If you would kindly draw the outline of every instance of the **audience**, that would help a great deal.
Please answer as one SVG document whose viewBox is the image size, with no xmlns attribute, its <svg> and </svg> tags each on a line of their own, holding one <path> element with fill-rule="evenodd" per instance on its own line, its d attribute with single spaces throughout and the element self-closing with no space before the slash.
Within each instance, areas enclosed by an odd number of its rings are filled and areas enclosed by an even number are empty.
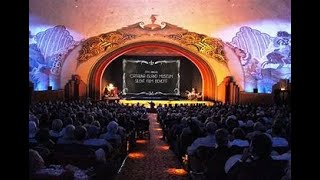
<svg viewBox="0 0 320 180">
<path fill-rule="evenodd" d="M 290 147 L 291 125 L 290 109 L 285 106 L 275 106 L 236 105 L 224 104 L 217 102 L 214 106 L 198 105 L 161 105 L 157 106 L 158 120 L 163 130 L 164 138 L 169 144 L 171 150 L 176 154 L 178 159 L 187 154 L 191 156 L 198 155 L 208 158 L 202 160 L 207 169 L 203 171 L 207 179 L 233 180 L 234 179 L 279 179 L 286 180 L 291 178 L 291 151 Z M 121 104 L 101 102 L 79 101 L 61 102 L 50 102 L 32 103 L 30 107 L 29 120 L 29 153 L 32 172 L 43 167 L 46 162 L 50 163 L 50 155 L 55 153 L 56 146 L 70 146 L 73 153 L 81 153 L 82 147 L 88 149 L 82 153 L 93 152 L 97 160 L 105 164 L 109 161 L 108 156 L 115 153 L 114 149 L 119 149 L 126 139 L 134 146 L 136 125 L 147 119 L 146 108 L 139 104 L 131 106 Z M 240 161 L 233 161 L 229 170 L 224 171 L 227 160 L 233 157 L 240 157 Z M 285 169 L 281 161 L 285 161 L 287 165 Z M 277 153 L 271 155 L 272 151 Z M 203 148 L 208 149 L 202 152 Z"/>
<path fill-rule="evenodd" d="M 291 160 L 291 153 L 289 140 L 291 132 L 291 125 L 290 112 L 288 106 L 276 106 L 234 105 L 217 103 L 211 107 L 203 105 L 197 105 L 187 106 L 183 105 L 177 106 L 165 106 L 157 107 L 160 123 L 163 128 L 165 138 L 169 144 L 171 149 L 181 158 L 181 152 L 184 152 L 185 145 L 189 143 L 187 150 L 188 155 L 192 155 L 189 159 L 194 160 L 192 156 L 207 157 L 201 160 L 207 166 L 203 170 L 203 178 L 216 179 L 219 175 L 219 179 L 226 179 L 228 177 L 232 179 L 251 179 L 257 178 L 259 173 L 263 168 L 267 168 L 266 173 L 260 173 L 260 175 L 269 179 L 280 179 L 284 172 L 283 161 L 287 162 Z M 225 139 L 226 144 L 219 148 L 218 141 L 216 135 L 211 135 L 212 140 L 202 144 L 201 142 L 210 137 L 206 125 L 213 121 L 216 125 L 215 129 L 219 129 L 223 128 L 225 131 L 229 131 L 230 135 Z M 254 171 L 248 171 L 248 169 L 239 165 L 231 166 L 238 163 L 236 158 L 244 156 L 248 153 L 255 158 L 246 161 L 248 167 L 257 166 Z M 190 171 L 198 172 L 199 167 L 191 164 L 189 167 Z M 178 127 L 184 127 L 177 136 L 181 138 L 175 138 Z M 176 114 L 180 114 L 181 121 L 175 119 Z M 261 146 L 267 151 L 266 154 L 261 153 Z M 203 137 L 202 131 L 207 133 L 207 137 Z M 215 167 L 210 174 L 208 172 L 211 167 Z M 222 151 L 218 152 L 221 147 L 226 148 Z M 225 166 L 228 171 L 222 173 Z M 247 149 L 255 149 L 249 153 Z M 234 170 L 241 169 L 241 173 Z M 265 138 L 256 138 L 262 136 Z M 211 160 L 216 158 L 215 162 Z M 192 167 L 196 167 L 197 169 L 192 169 Z M 188 123 L 185 125 L 186 119 Z M 264 140 L 267 136 L 268 140 Z"/>
</svg>

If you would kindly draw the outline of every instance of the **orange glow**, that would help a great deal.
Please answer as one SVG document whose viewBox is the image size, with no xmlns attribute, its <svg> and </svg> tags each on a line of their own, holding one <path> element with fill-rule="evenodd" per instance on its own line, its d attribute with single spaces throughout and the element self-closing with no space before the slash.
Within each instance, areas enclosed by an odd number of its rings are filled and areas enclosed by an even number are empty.
<svg viewBox="0 0 320 180">
<path fill-rule="evenodd" d="M 133 152 L 131 153 L 129 153 L 128 157 L 132 159 L 140 159 L 144 157 L 145 155 L 143 153 Z"/>
<path fill-rule="evenodd" d="M 169 146 L 167 145 L 162 145 L 164 146 L 159 146 L 158 149 L 165 151 L 169 150 Z"/>
<path fill-rule="evenodd" d="M 167 173 L 171 175 L 174 175 L 183 176 L 187 175 L 187 171 L 183 170 L 185 169 L 170 168 L 166 170 Z"/>
<path fill-rule="evenodd" d="M 160 135 L 156 137 L 159 139 L 162 139 L 164 137 Z"/>
<path fill-rule="evenodd" d="M 285 91 L 286 89 L 287 88 L 281 87 L 281 91 Z"/>
<path fill-rule="evenodd" d="M 146 144 L 147 142 L 147 140 L 136 140 L 136 143 L 139 144 Z"/>
<path fill-rule="evenodd" d="M 154 130 L 158 131 L 162 131 L 162 129 L 160 128 L 154 128 Z"/>
</svg>

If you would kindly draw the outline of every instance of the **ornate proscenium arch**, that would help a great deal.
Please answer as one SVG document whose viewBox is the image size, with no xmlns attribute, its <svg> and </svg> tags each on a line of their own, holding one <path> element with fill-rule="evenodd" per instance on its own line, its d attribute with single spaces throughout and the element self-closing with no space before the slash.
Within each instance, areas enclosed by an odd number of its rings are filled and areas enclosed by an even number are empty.
<svg viewBox="0 0 320 180">
<path fill-rule="evenodd" d="M 114 60 L 127 52 L 141 48 L 149 47 L 164 48 L 177 53 L 189 59 L 199 69 L 202 79 L 202 92 L 205 100 L 215 100 L 224 94 L 219 88 L 225 77 L 230 76 L 229 64 L 229 60 L 226 55 L 225 46 L 222 40 L 193 32 L 187 30 L 172 24 L 163 22 L 159 25 L 154 23 L 145 25 L 141 22 L 107 33 L 104 33 L 94 37 L 89 38 L 80 44 L 81 46 L 72 52 L 67 59 L 62 73 L 64 78 L 61 85 L 64 86 L 70 76 L 74 74 L 79 75 L 88 88 L 82 91 L 89 94 L 89 96 L 97 100 L 101 98 L 101 86 L 103 73 L 108 65 Z M 234 68 L 237 63 L 241 66 L 237 58 L 230 68 Z M 77 62 L 73 61 L 77 58 Z"/>
<path fill-rule="evenodd" d="M 217 84 L 216 77 L 214 72 L 204 60 L 194 53 L 183 48 L 177 45 L 164 42 L 150 41 L 145 42 L 139 42 L 130 44 L 119 48 L 115 50 L 110 53 L 108 53 L 97 61 L 93 67 L 90 72 L 89 81 L 89 94 L 91 98 L 97 99 L 101 99 L 101 79 L 104 71 L 109 64 L 118 57 L 132 50 L 144 47 L 159 47 L 166 48 L 170 50 L 174 51 L 182 55 L 194 63 L 199 70 L 202 78 L 202 90 L 204 99 L 211 100 L 215 99 L 216 88 Z"/>
</svg>

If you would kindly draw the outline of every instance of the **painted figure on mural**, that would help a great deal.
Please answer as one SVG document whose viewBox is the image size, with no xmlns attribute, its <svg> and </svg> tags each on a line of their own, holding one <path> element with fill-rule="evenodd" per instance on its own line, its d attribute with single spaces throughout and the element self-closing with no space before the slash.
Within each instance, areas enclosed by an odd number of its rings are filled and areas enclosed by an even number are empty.
<svg viewBox="0 0 320 180">
<path fill-rule="evenodd" d="M 29 80 L 34 83 L 34 90 L 47 90 L 49 83 L 50 68 L 46 62 L 45 63 L 45 58 L 44 58 L 36 44 L 31 44 L 29 47 Z"/>
</svg>

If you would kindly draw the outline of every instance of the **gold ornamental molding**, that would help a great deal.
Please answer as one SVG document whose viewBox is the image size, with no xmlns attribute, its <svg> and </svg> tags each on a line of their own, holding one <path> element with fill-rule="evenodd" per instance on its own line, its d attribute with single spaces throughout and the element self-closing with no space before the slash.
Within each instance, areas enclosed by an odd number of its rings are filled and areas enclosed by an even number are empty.
<svg viewBox="0 0 320 180">
<path fill-rule="evenodd" d="M 78 62 L 79 64 L 86 61 L 90 58 L 98 55 L 102 53 L 110 52 L 122 44 L 126 42 L 136 38 L 143 37 L 160 36 L 166 38 L 171 41 L 174 41 L 192 51 L 195 47 L 199 53 L 203 54 L 208 57 L 223 63 L 227 64 L 227 60 L 223 51 L 224 43 L 219 39 L 214 38 L 201 34 L 189 31 L 175 25 L 166 22 L 162 22 L 160 25 L 155 23 L 155 18 L 151 16 L 151 24 L 144 25 L 143 21 L 135 24 L 125 27 L 115 31 L 102 34 L 88 39 L 83 42 L 82 48 L 79 52 Z"/>
</svg>

